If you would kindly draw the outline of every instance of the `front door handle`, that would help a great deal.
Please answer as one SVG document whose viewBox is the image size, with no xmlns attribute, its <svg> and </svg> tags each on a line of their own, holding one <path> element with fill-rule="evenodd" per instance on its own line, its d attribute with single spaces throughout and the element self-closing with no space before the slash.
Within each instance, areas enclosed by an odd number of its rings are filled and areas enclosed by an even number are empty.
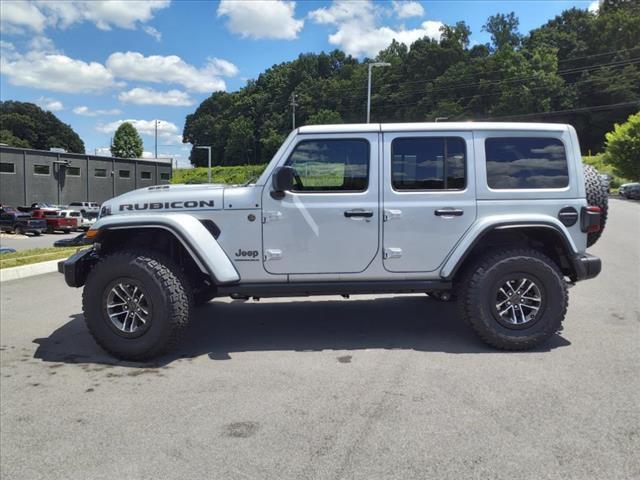
<svg viewBox="0 0 640 480">
<path fill-rule="evenodd" d="M 437 216 L 449 217 L 450 216 L 462 216 L 464 211 L 460 209 L 456 209 L 448 208 L 446 209 L 439 209 L 435 210 L 434 214 Z"/>
<path fill-rule="evenodd" d="M 369 218 L 373 217 L 373 211 L 371 210 L 353 209 L 355 210 L 348 210 L 344 212 L 344 216 L 348 218 L 360 217 L 365 218 Z"/>
</svg>

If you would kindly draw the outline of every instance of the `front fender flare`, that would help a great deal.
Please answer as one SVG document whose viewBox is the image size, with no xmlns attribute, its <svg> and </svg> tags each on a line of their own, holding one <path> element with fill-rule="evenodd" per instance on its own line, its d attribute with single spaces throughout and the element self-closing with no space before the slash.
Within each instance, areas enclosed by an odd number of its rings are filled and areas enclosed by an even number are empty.
<svg viewBox="0 0 640 480">
<path fill-rule="evenodd" d="M 240 277 L 237 271 L 218 242 L 198 219 L 191 215 L 180 213 L 166 213 L 168 214 L 156 215 L 143 214 L 137 215 L 116 215 L 103 217 L 97 221 L 91 229 L 100 231 L 148 228 L 159 228 L 169 231 L 178 239 L 202 271 L 209 274 L 217 284 L 223 285 L 238 282 Z"/>
</svg>

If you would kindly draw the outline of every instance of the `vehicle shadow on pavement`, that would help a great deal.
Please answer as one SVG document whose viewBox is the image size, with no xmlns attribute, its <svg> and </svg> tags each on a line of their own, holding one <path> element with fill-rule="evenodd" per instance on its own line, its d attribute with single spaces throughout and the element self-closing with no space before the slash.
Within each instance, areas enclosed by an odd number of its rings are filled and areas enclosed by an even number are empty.
<svg viewBox="0 0 640 480">
<path fill-rule="evenodd" d="M 234 353 L 250 351 L 272 351 L 285 350 L 302 352 L 330 350 L 391 349 L 408 349 L 425 352 L 466 353 L 501 353 L 481 343 L 468 325 L 457 315 L 455 303 L 444 303 L 420 296 L 398 296 L 374 299 L 328 300 L 307 300 L 267 303 L 235 301 L 230 303 L 213 301 L 195 310 L 189 327 L 175 352 L 152 362 L 154 366 L 163 366 L 181 358 L 192 358 L 207 354 L 211 360 L 230 360 Z M 51 362 L 74 363 L 93 363 L 137 367 L 150 367 L 149 363 L 122 362 L 112 358 L 97 346 L 87 331 L 81 314 L 77 314 L 48 337 L 33 340 L 39 345 L 34 357 Z M 557 333 L 545 344 L 534 351 L 547 351 L 571 344 Z"/>
</svg>

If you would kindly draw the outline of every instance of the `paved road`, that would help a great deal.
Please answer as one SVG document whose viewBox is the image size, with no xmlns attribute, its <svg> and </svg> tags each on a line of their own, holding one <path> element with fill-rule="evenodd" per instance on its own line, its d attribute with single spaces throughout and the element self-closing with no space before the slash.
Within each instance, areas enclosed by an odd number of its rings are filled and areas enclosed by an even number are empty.
<svg viewBox="0 0 640 480">
<path fill-rule="evenodd" d="M 0 234 L 0 246 L 13 248 L 18 251 L 36 248 L 52 247 L 55 241 L 67 238 L 72 238 L 83 232 L 74 232 L 67 234 L 59 232 L 55 232 L 51 234 L 44 234 L 39 236 L 27 235 L 19 235 L 4 233 Z"/>
<path fill-rule="evenodd" d="M 434 302 L 423 296 L 390 296 L 371 298 L 244 302 L 216 301 L 199 310 L 178 354 L 153 365 L 114 362 L 97 348 L 83 326 L 79 291 L 67 289 L 56 273 L 1 285 L 0 472 L 3 479 L 369 479 L 636 479 L 640 477 L 640 243 L 640 204 L 614 201 L 606 236 L 592 250 L 605 260 L 602 276 L 574 287 L 564 330 L 545 347 L 529 353 L 502 353 L 485 348 L 456 316 L 454 305 Z"/>
</svg>

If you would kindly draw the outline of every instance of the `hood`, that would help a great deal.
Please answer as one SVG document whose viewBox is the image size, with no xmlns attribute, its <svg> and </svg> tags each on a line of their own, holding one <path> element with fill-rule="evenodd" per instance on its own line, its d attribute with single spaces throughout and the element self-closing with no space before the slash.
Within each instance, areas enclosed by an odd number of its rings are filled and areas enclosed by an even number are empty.
<svg viewBox="0 0 640 480">
<path fill-rule="evenodd" d="M 172 211 L 179 212 L 205 210 L 217 210 L 222 209 L 224 184 L 178 184 L 176 185 L 158 185 L 135 190 L 113 198 L 103 203 L 102 213 L 109 212 L 114 215 L 119 214 L 147 213 Z"/>
</svg>

